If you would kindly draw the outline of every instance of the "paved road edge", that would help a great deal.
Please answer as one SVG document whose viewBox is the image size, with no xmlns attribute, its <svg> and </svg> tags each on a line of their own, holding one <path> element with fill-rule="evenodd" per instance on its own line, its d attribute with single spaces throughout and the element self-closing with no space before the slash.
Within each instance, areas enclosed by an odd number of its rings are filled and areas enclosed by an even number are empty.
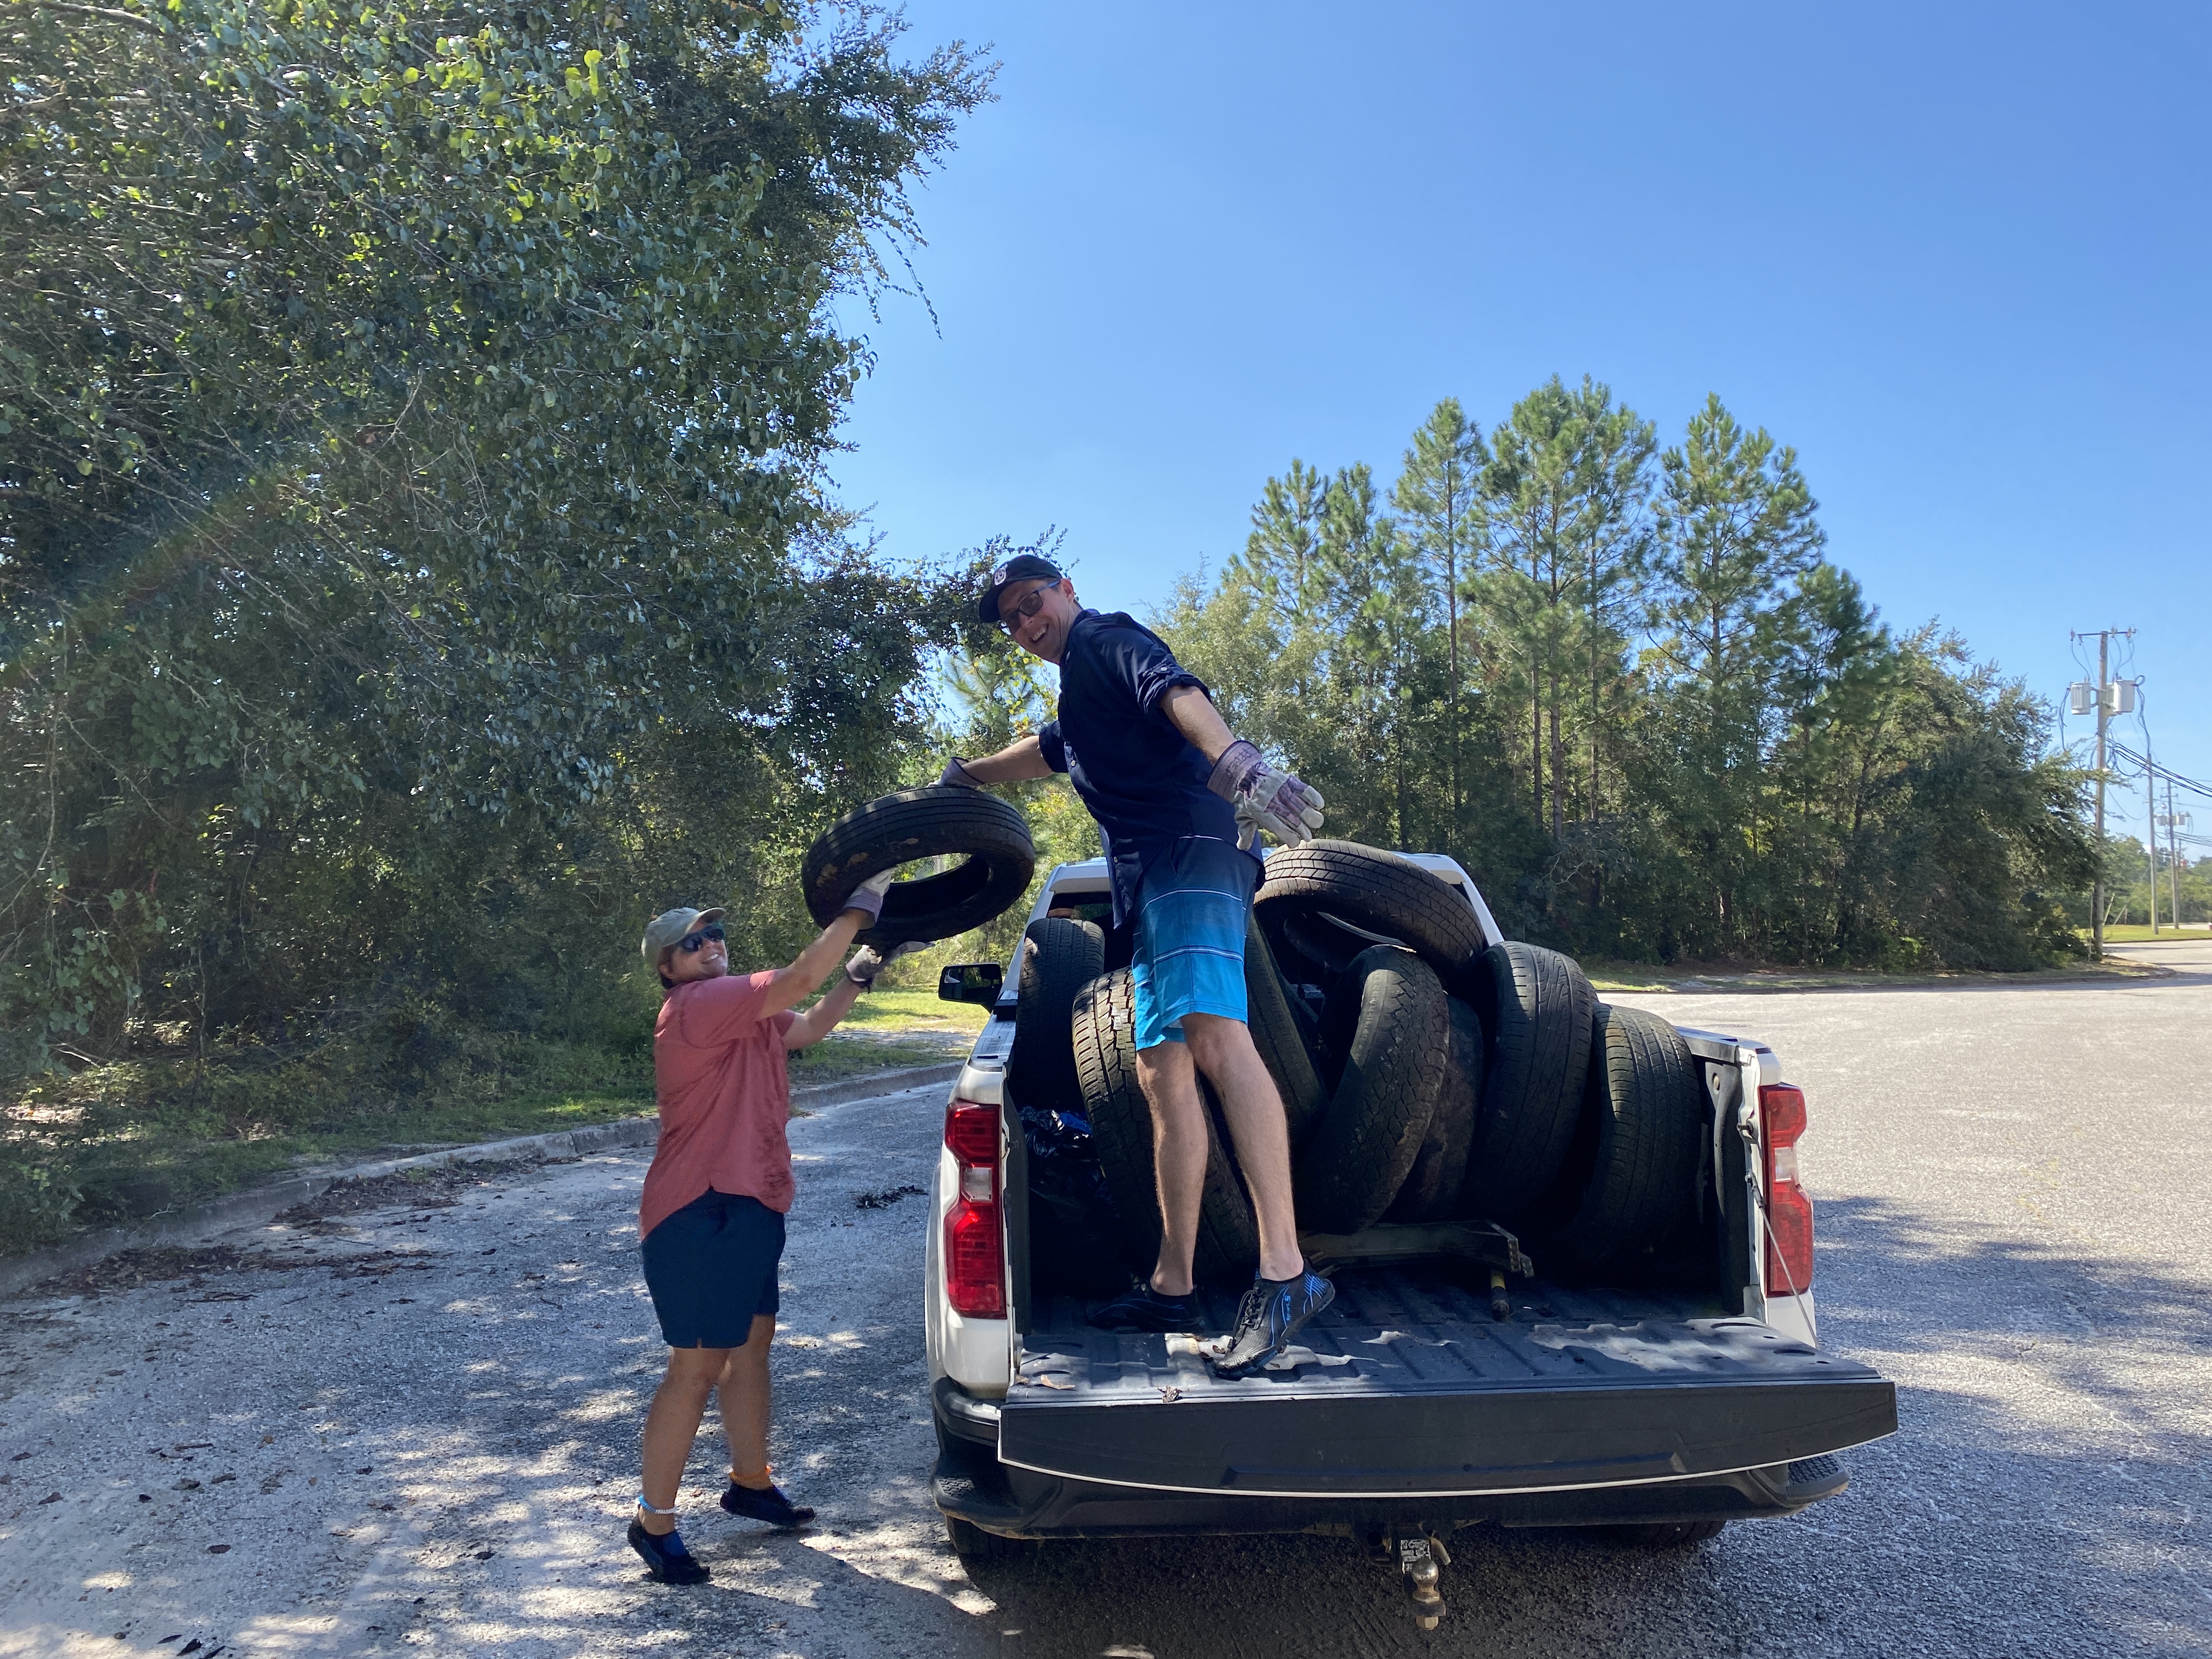
<svg viewBox="0 0 2212 1659">
<path fill-rule="evenodd" d="M 120 1250 L 196 1242 L 232 1226 L 267 1218 L 319 1195 L 340 1181 L 377 1177 L 411 1167 L 540 1158 L 573 1157 L 651 1144 L 657 1133 L 658 1118 L 647 1115 L 568 1130 L 458 1146 L 397 1158 L 318 1169 L 205 1202 L 138 1226 L 107 1230 L 0 1263 L 0 1297 L 10 1297 L 53 1277 L 92 1265 Z M 803 1111 L 952 1080 L 961 1070 L 960 1061 L 901 1068 L 793 1090 L 793 1106 Z"/>
</svg>

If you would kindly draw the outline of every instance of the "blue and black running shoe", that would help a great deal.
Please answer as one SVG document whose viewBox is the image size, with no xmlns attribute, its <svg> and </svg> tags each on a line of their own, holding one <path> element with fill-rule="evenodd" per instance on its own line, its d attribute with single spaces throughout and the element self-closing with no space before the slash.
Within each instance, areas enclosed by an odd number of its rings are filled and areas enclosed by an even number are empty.
<svg viewBox="0 0 2212 1659">
<path fill-rule="evenodd" d="M 1224 1354 L 1209 1361 L 1216 1375 L 1228 1379 L 1249 1375 L 1283 1353 L 1295 1333 L 1333 1303 L 1334 1290 L 1329 1280 L 1307 1269 L 1291 1279 L 1276 1280 L 1257 1278 L 1241 1304 L 1237 1328 Z"/>
<path fill-rule="evenodd" d="M 1171 1297 L 1155 1291 L 1148 1283 L 1142 1282 L 1093 1311 L 1088 1317 L 1095 1327 L 1112 1332 L 1194 1333 L 1200 1329 L 1200 1315 L 1195 1294 Z"/>
<path fill-rule="evenodd" d="M 673 1529 L 663 1535 L 649 1533 L 638 1519 L 633 1519 L 628 1531 L 628 1541 L 647 1564 L 649 1577 L 659 1582 L 683 1586 L 707 1582 L 710 1577 L 709 1570 L 690 1553 L 678 1532 Z"/>
</svg>

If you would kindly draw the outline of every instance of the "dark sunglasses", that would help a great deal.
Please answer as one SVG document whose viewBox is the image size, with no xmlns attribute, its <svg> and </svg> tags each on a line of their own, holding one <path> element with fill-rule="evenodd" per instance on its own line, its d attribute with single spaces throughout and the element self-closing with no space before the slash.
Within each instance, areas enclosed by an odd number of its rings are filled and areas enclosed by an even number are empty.
<svg viewBox="0 0 2212 1659">
<path fill-rule="evenodd" d="M 1010 633 L 1023 621 L 1034 617 L 1041 607 L 1047 595 L 1054 590 L 1056 584 L 1048 584 L 1042 587 L 1034 590 L 1018 603 L 1012 615 L 1002 617 L 1000 626 Z"/>
<path fill-rule="evenodd" d="M 678 942 L 675 948 L 687 954 L 696 954 L 707 942 L 721 942 L 725 940 L 725 932 L 720 924 L 716 922 L 690 934 Z"/>
</svg>

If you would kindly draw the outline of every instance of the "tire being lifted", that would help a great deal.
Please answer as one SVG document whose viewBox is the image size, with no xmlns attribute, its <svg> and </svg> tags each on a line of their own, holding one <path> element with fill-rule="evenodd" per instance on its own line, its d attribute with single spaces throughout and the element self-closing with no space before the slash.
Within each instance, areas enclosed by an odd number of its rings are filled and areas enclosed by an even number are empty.
<svg viewBox="0 0 2212 1659">
<path fill-rule="evenodd" d="M 1553 1190 L 1576 1133 L 1589 1052 L 1595 994 L 1577 963 L 1557 952 L 1517 941 L 1502 941 L 1484 952 L 1473 979 L 1471 996 L 1485 1034 L 1484 1088 L 1457 1208 L 1462 1216 L 1518 1225 L 1540 1209 Z"/>
<path fill-rule="evenodd" d="M 850 895 L 868 878 L 915 861 L 946 855 L 966 855 L 950 871 L 893 884 L 886 896 L 879 921 L 858 936 L 860 942 L 884 948 L 905 942 L 931 942 L 957 936 L 995 918 L 1023 898 L 1035 871 L 1035 854 L 1026 823 L 1016 807 L 996 797 L 972 788 L 933 786 L 890 793 L 843 815 L 817 837 L 803 860 L 801 878 L 807 906 L 817 924 L 825 926 L 839 914 Z"/>
<path fill-rule="evenodd" d="M 1148 1274 L 1158 1258 L 1161 1236 L 1151 1110 L 1137 1077 L 1133 983 L 1129 970 L 1121 968 L 1095 979 L 1077 994 L 1073 1021 L 1074 1061 L 1102 1170 L 1128 1234 L 1132 1268 Z M 1200 1079 L 1209 1145 L 1193 1267 L 1200 1282 L 1237 1286 L 1249 1282 L 1258 1265 L 1258 1236 L 1248 1195 L 1228 1153 L 1226 1137 L 1211 1086 Z"/>
<path fill-rule="evenodd" d="M 1097 924 L 1067 918 L 1043 917 L 1029 923 L 1019 953 L 1017 1036 L 1008 1064 L 1007 1085 L 1017 1102 L 1044 1105 L 1080 1097 L 1073 1036 L 1073 1008 L 1079 991 L 1103 972 L 1103 935 Z"/>
<path fill-rule="evenodd" d="M 1264 882 L 1254 897 L 1256 908 L 1287 906 L 1296 910 L 1319 912 L 1404 944 L 1449 979 L 1463 972 L 1483 951 L 1485 940 L 1480 923 L 1465 898 L 1441 878 L 1399 855 L 1347 841 L 1316 840 L 1274 853 L 1267 862 Z"/>
<path fill-rule="evenodd" d="M 1442 1087 L 1448 1043 L 1448 999 L 1434 969 L 1408 949 L 1376 945 L 1354 959 L 1331 1002 L 1357 1006 L 1357 1020 L 1328 1109 L 1294 1170 L 1295 1203 L 1300 1227 L 1308 1231 L 1346 1234 L 1373 1225 L 1396 1197 L 1419 1153 Z"/>
</svg>

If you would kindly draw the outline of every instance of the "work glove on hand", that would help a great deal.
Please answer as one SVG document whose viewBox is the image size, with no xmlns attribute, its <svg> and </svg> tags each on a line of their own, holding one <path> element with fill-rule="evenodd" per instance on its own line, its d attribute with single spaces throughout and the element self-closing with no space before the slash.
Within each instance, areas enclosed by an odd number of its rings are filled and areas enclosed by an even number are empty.
<svg viewBox="0 0 2212 1659">
<path fill-rule="evenodd" d="M 1238 845 L 1249 849 L 1259 830 L 1266 830 L 1285 846 L 1295 847 L 1313 837 L 1322 827 L 1324 800 L 1319 793 L 1289 772 L 1276 770 L 1267 764 L 1255 745 L 1240 738 L 1224 751 L 1208 780 L 1209 789 L 1233 804 L 1240 832 Z"/>
<path fill-rule="evenodd" d="M 871 878 L 860 884 L 844 902 L 843 909 L 862 911 L 871 926 L 879 919 L 885 893 L 899 878 L 895 868 Z"/>
<path fill-rule="evenodd" d="M 982 787 L 981 782 L 967 771 L 959 757 L 952 757 L 948 763 L 937 782 L 938 787 L 957 787 L 971 788 Z"/>
<path fill-rule="evenodd" d="M 879 952 L 872 946 L 862 946 L 848 961 L 844 968 L 845 976 L 864 989 L 869 988 L 879 973 L 895 961 L 927 948 L 924 942 L 909 941 L 893 947 L 887 952 Z"/>
</svg>

